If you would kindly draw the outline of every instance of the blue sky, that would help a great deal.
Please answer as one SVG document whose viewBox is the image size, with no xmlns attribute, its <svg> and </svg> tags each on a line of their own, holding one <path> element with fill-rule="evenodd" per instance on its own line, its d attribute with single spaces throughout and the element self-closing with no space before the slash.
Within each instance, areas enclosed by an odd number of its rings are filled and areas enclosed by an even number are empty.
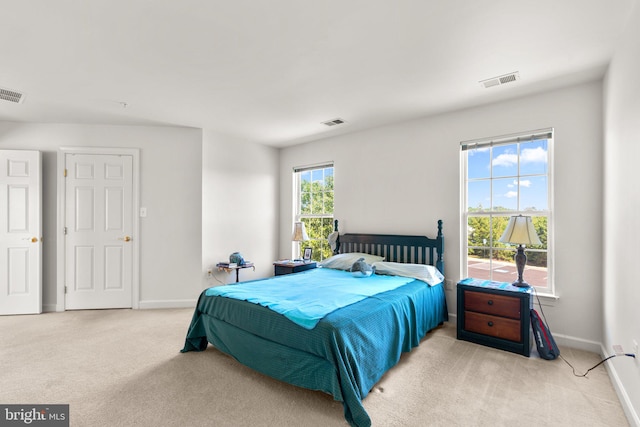
<svg viewBox="0 0 640 427">
<path fill-rule="evenodd" d="M 302 181 L 323 181 L 326 177 L 333 176 L 333 167 L 330 168 L 318 169 L 302 172 L 301 177 Z"/>
<path fill-rule="evenodd" d="M 548 210 L 548 186 L 547 182 L 548 162 L 548 140 L 537 140 L 520 144 L 520 154 L 518 154 L 518 144 L 504 145 L 468 150 L 468 207 L 475 207 L 481 206 L 486 209 L 490 209 L 493 201 L 493 207 L 501 207 L 513 210 L 523 210 L 531 207 L 537 210 Z M 518 178 L 518 168 L 521 172 Z"/>
</svg>

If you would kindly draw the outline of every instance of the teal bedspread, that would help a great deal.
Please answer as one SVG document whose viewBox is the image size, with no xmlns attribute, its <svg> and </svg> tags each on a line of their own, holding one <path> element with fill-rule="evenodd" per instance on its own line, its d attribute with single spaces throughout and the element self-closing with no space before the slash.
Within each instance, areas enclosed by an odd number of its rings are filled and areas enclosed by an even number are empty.
<svg viewBox="0 0 640 427">
<path fill-rule="evenodd" d="M 321 319 L 331 312 L 382 292 L 392 290 L 413 280 L 407 277 L 374 275 L 367 277 L 354 278 L 351 274 L 340 270 L 318 268 L 304 272 L 304 278 L 302 282 L 299 275 L 283 275 L 263 280 L 246 282 L 236 285 L 228 285 L 209 288 L 205 292 L 205 296 L 220 296 L 243 300 L 261 305 L 283 315 L 295 323 L 307 329 L 313 329 Z"/>
<path fill-rule="evenodd" d="M 413 280 L 396 288 L 373 295 L 333 311 L 322 318 L 313 329 L 308 329 L 293 322 L 281 314 L 255 303 L 217 296 L 208 296 L 206 290 L 201 294 L 190 325 L 182 352 L 205 350 L 209 343 L 246 365 L 264 374 L 297 386 L 328 393 L 343 403 L 345 418 L 352 426 L 365 427 L 372 424 L 361 402 L 387 370 L 397 364 L 402 353 L 416 347 L 427 332 L 448 319 L 443 285 L 429 286 L 420 281 Z M 302 286 L 309 276 L 306 272 L 288 276 L 293 282 L 286 286 Z M 283 285 L 271 278 L 251 283 L 267 287 Z M 314 276 L 327 274 L 330 270 L 318 269 Z M 362 283 L 368 279 L 357 279 L 344 272 L 352 280 Z"/>
</svg>

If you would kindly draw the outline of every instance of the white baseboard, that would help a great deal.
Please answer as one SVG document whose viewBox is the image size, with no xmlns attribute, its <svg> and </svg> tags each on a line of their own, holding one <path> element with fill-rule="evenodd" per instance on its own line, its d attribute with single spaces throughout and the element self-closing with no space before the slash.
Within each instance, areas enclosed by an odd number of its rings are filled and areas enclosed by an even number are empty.
<svg viewBox="0 0 640 427">
<path fill-rule="evenodd" d="M 55 304 L 43 304 L 42 307 L 42 312 L 53 312 L 57 311 L 57 305 Z"/>
<path fill-rule="evenodd" d="M 629 397 L 617 373 L 613 364 L 605 363 L 605 367 L 628 421 L 631 426 L 640 427 L 640 418 Z M 581 339 L 560 334 L 554 334 L 554 339 L 559 346 L 564 346 L 592 352 L 598 354 L 603 358 L 611 355 L 606 350 L 603 344 L 592 341 Z"/>
<path fill-rule="evenodd" d="M 197 299 L 191 299 L 187 300 L 154 300 L 140 301 L 138 309 L 154 309 L 177 308 L 195 308 L 197 303 Z"/>
<path fill-rule="evenodd" d="M 574 348 L 591 352 L 602 355 L 602 344 L 598 342 L 583 339 L 566 335 L 561 334 L 557 334 L 552 332 L 554 339 L 559 346 L 564 346 Z"/>
<path fill-rule="evenodd" d="M 45 312 L 60 312 L 64 311 L 64 307 L 61 305 L 52 303 L 50 304 L 43 304 L 42 307 L 42 311 Z"/>
<path fill-rule="evenodd" d="M 640 427 L 640 417 L 633 405 L 618 375 L 614 364 L 609 363 L 605 363 L 605 367 L 608 373 L 622 406 L 628 421 L 631 426 Z M 601 347 L 601 354 L 606 356 L 607 352 L 603 344 Z"/>
<path fill-rule="evenodd" d="M 140 301 L 138 308 L 142 309 L 175 308 L 195 308 L 198 299 L 191 299 L 189 300 L 160 300 Z M 43 304 L 42 309 L 43 312 L 58 312 L 65 311 L 63 307 L 59 307 L 58 304 Z"/>
</svg>

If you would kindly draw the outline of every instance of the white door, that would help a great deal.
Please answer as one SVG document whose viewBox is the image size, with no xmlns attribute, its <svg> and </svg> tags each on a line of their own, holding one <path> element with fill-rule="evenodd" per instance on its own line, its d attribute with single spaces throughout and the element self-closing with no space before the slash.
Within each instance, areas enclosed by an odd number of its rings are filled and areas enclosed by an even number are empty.
<svg viewBox="0 0 640 427">
<path fill-rule="evenodd" d="M 66 179 L 65 184 L 65 309 L 74 309 L 132 308 L 133 252 L 133 237 L 132 155 L 75 154 L 65 154 Z"/>
<path fill-rule="evenodd" d="M 41 159 L 39 151 L 0 150 L 0 314 L 27 314 L 42 313 L 42 299 L 41 258 L 42 254 L 41 199 Z"/>
</svg>

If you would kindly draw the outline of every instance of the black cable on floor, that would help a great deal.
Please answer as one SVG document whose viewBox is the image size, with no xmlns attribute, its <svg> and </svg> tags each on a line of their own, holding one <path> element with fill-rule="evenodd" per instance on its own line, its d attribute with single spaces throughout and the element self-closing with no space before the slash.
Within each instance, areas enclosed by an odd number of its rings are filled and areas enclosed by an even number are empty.
<svg viewBox="0 0 640 427">
<path fill-rule="evenodd" d="M 566 364 L 572 368 L 573 375 L 579 377 L 586 377 L 589 372 L 605 362 L 610 359 L 618 356 L 622 355 L 635 358 L 637 356 L 632 353 L 626 353 L 624 354 L 615 354 L 605 358 L 595 365 L 587 370 L 584 374 L 578 374 L 573 366 L 559 353 L 559 356 Z M 544 322 L 549 330 L 550 330 L 549 324 L 544 313 L 543 308 L 536 289 L 532 285 L 531 289 L 532 288 L 536 297 Z"/>
</svg>

